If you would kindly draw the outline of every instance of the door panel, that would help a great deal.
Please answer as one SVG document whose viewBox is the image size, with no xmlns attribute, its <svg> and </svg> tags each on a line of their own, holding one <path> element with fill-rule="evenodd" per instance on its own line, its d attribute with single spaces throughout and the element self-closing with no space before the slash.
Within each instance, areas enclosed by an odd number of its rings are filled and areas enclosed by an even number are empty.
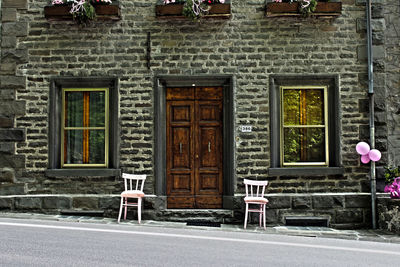
<svg viewBox="0 0 400 267">
<path fill-rule="evenodd" d="M 194 174 L 193 165 L 193 131 L 194 109 L 194 105 L 193 101 L 170 101 L 167 105 L 167 157 L 167 195 L 176 196 L 192 196 L 194 193 Z M 178 201 L 184 203 L 193 202 L 193 196 L 190 200 L 184 200 Z"/>
<path fill-rule="evenodd" d="M 195 92 L 195 96 L 196 100 L 222 100 L 223 98 L 223 94 L 222 87 L 196 87 Z"/>
<path fill-rule="evenodd" d="M 181 105 L 183 106 L 176 105 L 178 106 L 174 106 L 172 110 L 172 123 L 186 122 L 190 124 L 191 120 L 190 114 L 191 110 L 191 107 L 189 106 Z"/>
<path fill-rule="evenodd" d="M 195 88 L 167 88 L 167 95 L 167 200 L 168 208 L 222 208 L 223 183 L 222 162 L 222 87 L 197 87 Z"/>
<path fill-rule="evenodd" d="M 190 193 L 192 192 L 191 187 L 190 180 L 191 182 L 190 175 L 186 174 L 173 174 L 171 175 L 172 181 L 172 185 L 171 192 L 175 192 L 175 193 L 179 192 Z"/>
<path fill-rule="evenodd" d="M 205 173 L 203 172 L 199 177 L 199 192 L 204 191 L 213 191 L 217 188 L 219 187 L 218 181 L 218 177 L 219 178 L 217 174 L 209 173 Z"/>
<path fill-rule="evenodd" d="M 218 131 L 219 129 L 216 127 L 202 127 L 200 130 L 200 136 L 199 144 L 200 142 L 199 157 L 199 168 L 218 168 L 219 159 L 217 154 L 219 154 L 217 141 Z"/>
<path fill-rule="evenodd" d="M 191 167 L 190 155 L 191 151 L 190 146 L 190 126 L 186 127 L 172 127 L 172 137 L 173 141 L 172 146 L 172 158 L 173 156 L 172 165 L 172 169 L 190 169 Z"/>
</svg>

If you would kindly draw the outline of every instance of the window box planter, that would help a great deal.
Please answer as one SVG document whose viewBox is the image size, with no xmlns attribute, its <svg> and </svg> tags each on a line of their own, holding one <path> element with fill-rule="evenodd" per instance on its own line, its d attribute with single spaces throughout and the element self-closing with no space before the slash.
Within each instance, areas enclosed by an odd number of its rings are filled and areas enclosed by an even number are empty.
<svg viewBox="0 0 400 267">
<path fill-rule="evenodd" d="M 106 20 L 117 21 L 121 19 L 120 7 L 118 2 L 114 2 L 111 4 L 94 4 L 96 15 L 96 20 L 101 20 L 105 21 Z M 48 5 L 50 6 L 45 6 L 44 10 L 45 18 L 50 21 L 59 21 L 72 20 L 73 18 L 72 13 L 70 15 L 71 5 Z"/>
<path fill-rule="evenodd" d="M 167 5 L 156 5 L 156 17 L 163 19 L 176 18 L 185 18 L 182 14 L 183 8 L 183 4 L 169 4 Z M 226 3 L 222 4 L 215 4 L 211 5 L 211 9 L 210 9 L 208 14 L 202 17 L 203 18 L 207 18 L 207 19 L 211 18 L 222 19 L 229 19 L 231 16 L 231 4 L 229 3 Z"/>
<path fill-rule="evenodd" d="M 266 17 L 297 17 L 303 15 L 299 11 L 299 2 L 294 2 L 292 3 L 267 3 L 266 10 Z M 340 16 L 342 11 L 342 2 L 318 2 L 316 8 L 315 12 L 311 13 L 310 16 L 319 17 L 325 17 L 330 18 Z"/>
</svg>

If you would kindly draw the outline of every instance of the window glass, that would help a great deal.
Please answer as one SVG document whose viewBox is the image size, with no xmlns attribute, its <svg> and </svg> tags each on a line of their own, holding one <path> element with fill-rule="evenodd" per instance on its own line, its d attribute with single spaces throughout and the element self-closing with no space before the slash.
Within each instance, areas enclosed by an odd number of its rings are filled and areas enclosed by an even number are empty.
<svg viewBox="0 0 400 267">
<path fill-rule="evenodd" d="M 62 142 L 63 146 L 62 151 L 62 159 L 63 167 L 76 166 L 107 166 L 108 132 L 107 110 L 108 104 L 108 93 L 107 89 L 64 89 L 63 92 L 63 127 Z"/>
<path fill-rule="evenodd" d="M 83 125 L 83 92 L 65 92 L 65 119 L 66 119 L 65 123 L 66 127 L 82 127 Z"/>
<path fill-rule="evenodd" d="M 281 138 L 282 148 L 282 161 L 283 165 L 298 165 L 305 164 L 326 165 L 328 162 L 328 155 L 327 150 L 328 144 L 327 133 L 326 88 L 322 87 L 308 87 L 304 88 L 292 87 L 281 87 L 282 93 L 282 134 Z"/>
</svg>

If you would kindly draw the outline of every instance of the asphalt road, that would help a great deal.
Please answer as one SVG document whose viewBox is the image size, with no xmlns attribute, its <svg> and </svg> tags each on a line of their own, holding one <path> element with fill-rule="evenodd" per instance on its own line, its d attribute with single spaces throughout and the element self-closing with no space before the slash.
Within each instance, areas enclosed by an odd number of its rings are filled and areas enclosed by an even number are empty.
<svg viewBox="0 0 400 267">
<path fill-rule="evenodd" d="M 184 266 L 343 266 L 399 266 L 400 258 L 400 244 L 380 243 L 361 241 L 278 235 L 227 231 L 188 229 L 164 228 L 158 227 L 106 224 L 92 224 L 0 218 L 0 266 Z"/>
</svg>

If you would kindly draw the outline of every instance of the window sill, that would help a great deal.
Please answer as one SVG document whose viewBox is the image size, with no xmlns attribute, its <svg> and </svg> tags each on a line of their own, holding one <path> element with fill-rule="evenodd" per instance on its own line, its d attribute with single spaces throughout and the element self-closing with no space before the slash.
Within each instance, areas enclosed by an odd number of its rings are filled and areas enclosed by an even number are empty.
<svg viewBox="0 0 400 267">
<path fill-rule="evenodd" d="M 183 4 L 170 4 L 166 5 L 156 5 L 156 17 L 162 19 L 185 19 L 187 18 L 182 15 L 183 8 Z M 219 19 L 229 19 L 231 16 L 231 4 L 230 4 L 224 3 L 226 4 L 216 4 L 210 5 L 210 7 L 209 14 L 202 17 L 203 18 L 208 19 L 212 18 Z"/>
<path fill-rule="evenodd" d="M 345 174 L 344 173 L 344 168 L 342 167 L 289 167 L 287 168 L 269 168 L 268 171 L 268 175 L 271 176 L 302 176 L 306 175 L 313 176 L 337 175 Z"/>
<path fill-rule="evenodd" d="M 299 13 L 299 5 L 298 1 L 293 3 L 267 3 L 266 10 L 266 17 L 300 17 L 303 15 Z M 310 14 L 311 17 L 322 17 L 331 18 L 336 17 L 341 15 L 342 11 L 342 2 L 318 2 L 315 12 Z"/>
<path fill-rule="evenodd" d="M 107 177 L 120 176 L 121 174 L 121 169 L 100 169 L 102 168 L 94 169 L 87 169 L 81 168 L 83 169 L 47 169 L 45 173 L 47 177 L 53 177 L 57 178 L 68 177 L 83 177 L 81 176 L 89 177 L 93 177 L 97 176 L 100 177 Z"/>
<path fill-rule="evenodd" d="M 116 3 L 109 4 L 103 5 L 105 4 L 100 4 L 94 5 L 96 14 L 95 20 L 108 21 L 117 21 L 121 19 L 121 15 L 119 3 L 115 2 Z M 69 12 L 71 9 L 71 5 L 52 5 L 50 6 L 45 6 L 44 9 L 45 18 L 49 21 L 64 21 L 73 20 L 73 16 Z"/>
</svg>

